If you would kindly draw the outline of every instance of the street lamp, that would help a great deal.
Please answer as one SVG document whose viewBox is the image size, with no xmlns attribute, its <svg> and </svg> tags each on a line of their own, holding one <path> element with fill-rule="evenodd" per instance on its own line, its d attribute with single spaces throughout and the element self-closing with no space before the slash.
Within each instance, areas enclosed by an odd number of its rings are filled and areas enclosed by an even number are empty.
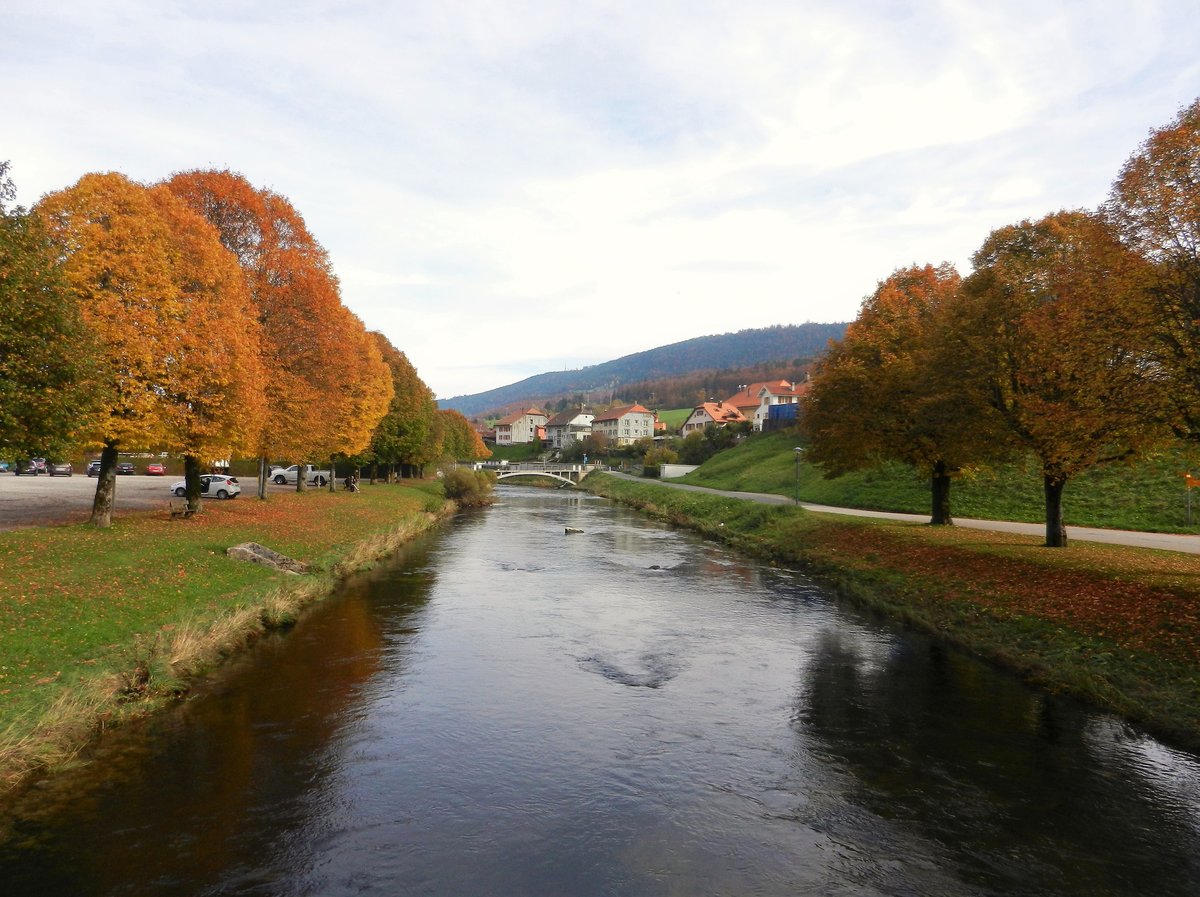
<svg viewBox="0 0 1200 897">
<path fill-rule="evenodd" d="M 796 446 L 794 450 L 795 459 L 796 463 L 795 468 L 795 504 L 800 505 L 799 488 L 799 483 L 800 463 L 805 451 L 803 447 Z"/>
</svg>

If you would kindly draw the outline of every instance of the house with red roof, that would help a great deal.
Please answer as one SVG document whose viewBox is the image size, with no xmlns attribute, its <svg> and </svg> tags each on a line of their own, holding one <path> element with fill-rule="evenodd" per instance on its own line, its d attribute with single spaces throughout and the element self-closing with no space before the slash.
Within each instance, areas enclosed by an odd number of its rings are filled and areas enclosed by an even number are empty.
<svg viewBox="0 0 1200 897">
<path fill-rule="evenodd" d="M 747 418 L 743 414 L 738 408 L 725 402 L 706 402 L 695 407 L 681 428 L 681 433 L 685 436 L 691 432 L 701 430 L 710 425 L 725 426 L 731 423 L 745 422 Z"/>
<path fill-rule="evenodd" d="M 653 438 L 655 431 L 656 414 L 638 404 L 615 407 L 596 416 L 592 422 L 592 432 L 602 434 L 614 445 L 630 444 L 642 438 Z"/>
<path fill-rule="evenodd" d="M 805 382 L 799 384 L 781 379 L 751 384 L 741 387 L 737 393 L 725 400 L 725 404 L 730 405 L 738 409 L 747 420 L 753 421 L 753 428 L 760 432 L 769 416 L 769 410 L 772 405 L 798 403 L 803 395 L 808 391 L 810 384 Z"/>
<path fill-rule="evenodd" d="M 544 412 L 531 408 L 507 416 L 498 421 L 495 426 L 496 440 L 496 445 L 507 445 L 533 442 L 537 438 L 544 437 L 544 428 L 548 418 Z"/>
</svg>

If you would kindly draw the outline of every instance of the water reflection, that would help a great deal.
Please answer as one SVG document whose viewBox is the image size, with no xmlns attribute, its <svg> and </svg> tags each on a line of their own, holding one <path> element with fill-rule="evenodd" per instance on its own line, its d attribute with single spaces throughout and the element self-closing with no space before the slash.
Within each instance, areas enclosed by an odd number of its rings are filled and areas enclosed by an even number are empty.
<svg viewBox="0 0 1200 897">
<path fill-rule="evenodd" d="M 1196 758 L 1167 750 L 1110 719 L 1094 716 L 1073 702 L 1031 690 L 958 653 L 914 636 L 847 637 L 847 633 L 829 628 L 815 644 L 807 665 L 795 722 L 797 737 L 844 775 L 849 800 L 889 824 L 875 830 L 887 842 L 897 825 L 935 844 L 953 846 L 943 859 L 965 883 L 990 893 L 1087 894 L 1195 893 L 1185 883 L 1200 882 L 1193 798 L 1200 771 Z M 1170 791 L 1178 798 L 1192 824 L 1171 823 L 1164 832 L 1164 802 L 1148 782 L 1160 781 L 1144 754 L 1146 745 L 1170 772 Z M 881 844 L 863 845 L 854 828 L 836 827 L 836 837 L 877 852 Z"/>
</svg>

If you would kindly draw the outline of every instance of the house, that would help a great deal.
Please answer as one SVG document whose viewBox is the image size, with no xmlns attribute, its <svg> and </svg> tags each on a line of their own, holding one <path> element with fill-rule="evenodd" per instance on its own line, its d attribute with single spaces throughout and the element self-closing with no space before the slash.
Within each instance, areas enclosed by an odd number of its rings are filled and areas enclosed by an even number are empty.
<svg viewBox="0 0 1200 897">
<path fill-rule="evenodd" d="M 738 408 L 725 402 L 707 402 L 695 407 L 681 428 L 681 433 L 685 436 L 694 431 L 699 431 L 710 425 L 725 426 L 730 423 L 743 422 L 747 419 Z"/>
<path fill-rule="evenodd" d="M 770 407 L 781 404 L 796 404 L 809 388 L 808 382 L 797 384 L 781 379 L 751 384 L 741 387 L 737 393 L 725 400 L 725 404 L 735 406 L 747 420 L 751 420 L 756 431 L 761 431 L 769 415 Z"/>
<path fill-rule="evenodd" d="M 615 407 L 595 417 L 592 423 L 592 433 L 604 435 L 613 445 L 630 444 L 640 439 L 653 437 L 656 415 L 639 404 Z"/>
<path fill-rule="evenodd" d="M 554 449 L 560 449 L 568 446 L 577 440 L 581 440 L 591 434 L 594 415 L 584 411 L 581 406 L 573 409 L 567 409 L 557 414 L 546 423 L 546 440 Z"/>
<path fill-rule="evenodd" d="M 546 425 L 548 417 L 544 412 L 531 408 L 510 415 L 498 421 L 495 426 L 497 445 L 507 445 L 533 442 L 538 436 L 538 430 Z"/>
</svg>

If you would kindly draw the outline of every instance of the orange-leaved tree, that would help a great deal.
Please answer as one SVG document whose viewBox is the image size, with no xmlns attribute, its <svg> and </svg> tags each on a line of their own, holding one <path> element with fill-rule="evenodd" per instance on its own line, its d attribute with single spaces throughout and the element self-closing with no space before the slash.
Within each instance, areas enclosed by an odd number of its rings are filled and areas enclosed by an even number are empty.
<svg viewBox="0 0 1200 897">
<path fill-rule="evenodd" d="M 224 290 L 237 288 L 237 282 L 208 271 L 205 266 L 222 256 L 214 231 L 205 228 L 165 191 L 140 185 L 117 173 L 87 174 L 74 186 L 45 196 L 36 208 L 62 257 L 64 279 L 80 304 L 82 318 L 100 346 L 95 390 L 101 410 L 89 434 L 91 441 L 104 447 L 91 520 L 96 526 L 109 526 L 115 492 L 115 465 L 119 446 L 134 448 L 204 446 L 189 437 L 185 430 L 210 432 L 210 425 L 196 422 L 205 411 L 193 407 L 197 381 L 219 391 L 226 375 L 216 369 L 226 361 L 195 346 L 194 323 L 229 308 Z M 234 435 L 240 425 L 222 418 L 227 437 Z"/>
<path fill-rule="evenodd" d="M 337 366 L 337 381 L 329 401 L 322 406 L 328 420 L 323 427 L 324 437 L 322 457 L 329 457 L 332 465 L 335 455 L 356 456 L 367 450 L 378 425 L 388 412 L 394 395 L 392 371 L 382 358 L 380 346 L 358 318 L 340 304 L 331 314 L 331 324 L 337 334 L 340 357 Z M 331 476 L 330 489 L 335 487 Z"/>
<path fill-rule="evenodd" d="M 1147 287 L 1151 295 L 1161 361 L 1175 379 L 1169 395 L 1177 411 L 1176 429 L 1181 436 L 1200 441 L 1200 99 L 1181 110 L 1175 120 L 1154 132 L 1125 164 L 1103 209 L 1125 242 L 1152 264 Z"/>
<path fill-rule="evenodd" d="M 1004 451 L 998 417 L 964 373 L 965 359 L 953 334 L 948 332 L 948 311 L 958 293 L 961 278 L 951 264 L 927 265 L 896 270 L 865 299 L 857 319 L 849 325 L 842 340 L 833 342 L 819 364 L 804 402 L 803 425 L 810 440 L 806 458 L 822 467 L 828 477 L 874 466 L 886 461 L 900 461 L 930 476 L 932 496 L 931 523 L 951 524 L 950 491 L 953 476 Z"/>
<path fill-rule="evenodd" d="M 174 175 L 165 186 L 215 226 L 223 243 L 237 258 L 246 279 L 261 332 L 267 390 L 267 408 L 257 452 L 262 461 L 258 496 L 265 497 L 266 464 L 272 457 L 300 462 L 323 455 L 329 443 L 334 412 L 327 406 L 336 400 L 339 373 L 344 359 L 334 327 L 339 320 L 340 296 L 327 254 L 309 231 L 302 217 L 286 198 L 270 191 L 253 187 L 242 175 L 227 171 L 190 171 Z M 297 476 L 297 489 L 304 490 L 307 480 Z"/>
<path fill-rule="evenodd" d="M 173 231 L 173 267 L 180 291 L 174 308 L 180 333 L 168 366 L 171 376 L 164 386 L 174 420 L 163 447 L 184 456 L 186 491 L 189 505 L 194 511 L 200 507 L 200 469 L 203 462 L 255 451 L 260 441 L 265 407 L 261 327 L 253 313 L 246 281 L 234 255 L 222 245 L 216 228 L 160 184 L 151 191 L 161 214 Z"/>
<path fill-rule="evenodd" d="M 1081 211 L 1065 211 L 995 230 L 973 257 L 975 271 L 964 283 L 955 310 L 955 333 L 963 341 L 965 353 L 1012 434 L 1035 454 L 1041 464 L 1046 510 L 1046 544 L 1055 548 L 1067 544 L 1062 511 L 1063 489 L 1072 477 L 1096 465 L 1135 458 L 1163 442 L 1167 435 L 1166 384 L 1162 367 L 1155 362 L 1152 341 L 1153 311 L 1147 300 L 1145 262 L 1121 243 L 1114 231 L 1100 217 Z"/>
</svg>

